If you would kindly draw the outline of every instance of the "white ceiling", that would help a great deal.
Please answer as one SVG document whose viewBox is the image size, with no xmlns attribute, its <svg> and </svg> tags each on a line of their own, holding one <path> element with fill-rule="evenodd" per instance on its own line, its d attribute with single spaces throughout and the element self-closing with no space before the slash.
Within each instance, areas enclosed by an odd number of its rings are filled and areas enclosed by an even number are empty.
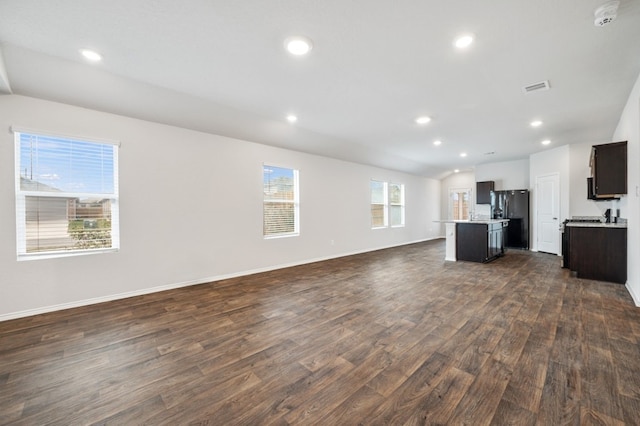
<svg viewBox="0 0 640 426">
<path fill-rule="evenodd" d="M 297 150 L 439 178 L 455 169 L 469 169 L 478 164 L 526 158 L 529 154 L 562 145 L 582 142 L 603 143 L 609 141 L 640 68 L 640 0 L 622 0 L 616 21 L 606 27 L 595 27 L 593 13 L 603 0 L 476 1 L 387 0 L 109 0 L 1 0 L 0 5 L 0 39 L 4 68 L 0 59 L 0 91 L 32 96 Z M 304 58 L 293 57 L 283 49 L 284 38 L 301 34 L 314 40 L 313 50 Z M 454 38 L 465 31 L 476 35 L 474 44 L 463 52 L 452 47 Z M 104 55 L 101 64 L 88 64 L 77 52 L 82 48 L 92 48 Z M 525 95 L 522 86 L 549 79 L 551 90 Z M 426 114 L 434 119 L 426 126 L 415 125 L 414 118 Z M 291 112 L 300 117 L 292 126 L 284 117 Z M 537 130 L 528 125 L 534 118 L 545 121 Z M 547 148 L 539 144 L 544 138 L 553 141 Z M 431 144 L 436 138 L 444 142 L 439 148 Z"/>
</svg>

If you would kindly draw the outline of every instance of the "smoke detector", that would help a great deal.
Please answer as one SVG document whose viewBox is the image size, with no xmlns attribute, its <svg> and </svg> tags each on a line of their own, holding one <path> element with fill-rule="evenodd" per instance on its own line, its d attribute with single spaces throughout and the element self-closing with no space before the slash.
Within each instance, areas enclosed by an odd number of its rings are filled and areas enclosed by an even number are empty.
<svg viewBox="0 0 640 426">
<path fill-rule="evenodd" d="M 594 15 L 595 16 L 594 25 L 600 27 L 604 26 L 612 22 L 616 19 L 618 7 L 620 3 L 619 1 L 611 1 L 602 5 L 595 10 Z"/>
</svg>

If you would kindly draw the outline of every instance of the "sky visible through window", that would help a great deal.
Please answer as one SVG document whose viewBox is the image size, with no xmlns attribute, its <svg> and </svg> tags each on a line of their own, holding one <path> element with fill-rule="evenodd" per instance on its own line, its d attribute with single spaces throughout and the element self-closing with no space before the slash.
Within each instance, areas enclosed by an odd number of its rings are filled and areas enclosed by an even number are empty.
<svg viewBox="0 0 640 426">
<path fill-rule="evenodd" d="M 27 179 L 40 183 L 64 192 L 79 193 L 110 194 L 114 192 L 114 145 L 81 141 L 62 138 L 20 133 L 20 176 Z"/>
<path fill-rule="evenodd" d="M 264 165 L 263 170 L 263 183 L 268 184 L 270 180 L 272 181 L 281 178 L 288 178 L 293 179 L 293 171 L 292 169 L 269 166 Z"/>
</svg>

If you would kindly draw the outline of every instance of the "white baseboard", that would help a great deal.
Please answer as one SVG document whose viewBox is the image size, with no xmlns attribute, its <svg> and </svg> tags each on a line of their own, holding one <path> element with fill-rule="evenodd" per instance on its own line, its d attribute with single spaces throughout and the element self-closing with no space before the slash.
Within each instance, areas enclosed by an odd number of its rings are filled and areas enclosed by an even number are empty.
<svg viewBox="0 0 640 426">
<path fill-rule="evenodd" d="M 203 278 L 194 280 L 153 287 L 127 292 L 53 305 L 9 313 L 0 315 L 0 322 L 68 309 L 85 306 L 138 296 L 190 286 L 218 281 L 265 272 L 327 260 L 359 254 L 390 248 L 413 244 L 438 239 L 439 237 L 430 238 L 375 248 L 350 252 L 300 261 L 243 271 L 234 273 Z"/>
<path fill-rule="evenodd" d="M 635 306 L 640 307 L 640 295 L 635 292 L 632 286 L 629 285 L 629 282 L 627 282 L 625 286 L 632 298 L 634 302 Z"/>
</svg>

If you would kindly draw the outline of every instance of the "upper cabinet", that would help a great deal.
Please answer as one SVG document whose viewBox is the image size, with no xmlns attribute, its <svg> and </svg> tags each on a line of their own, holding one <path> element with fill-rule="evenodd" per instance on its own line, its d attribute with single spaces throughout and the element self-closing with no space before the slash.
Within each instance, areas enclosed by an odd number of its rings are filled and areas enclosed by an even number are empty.
<svg viewBox="0 0 640 426">
<path fill-rule="evenodd" d="M 476 204 L 491 204 L 491 193 L 494 189 L 494 181 L 485 181 L 483 182 L 476 182 Z"/>
<path fill-rule="evenodd" d="M 594 145 L 592 149 L 590 165 L 593 179 L 592 181 L 593 199 L 601 199 L 612 198 L 623 194 L 627 194 L 627 141 L 598 145 Z"/>
</svg>

